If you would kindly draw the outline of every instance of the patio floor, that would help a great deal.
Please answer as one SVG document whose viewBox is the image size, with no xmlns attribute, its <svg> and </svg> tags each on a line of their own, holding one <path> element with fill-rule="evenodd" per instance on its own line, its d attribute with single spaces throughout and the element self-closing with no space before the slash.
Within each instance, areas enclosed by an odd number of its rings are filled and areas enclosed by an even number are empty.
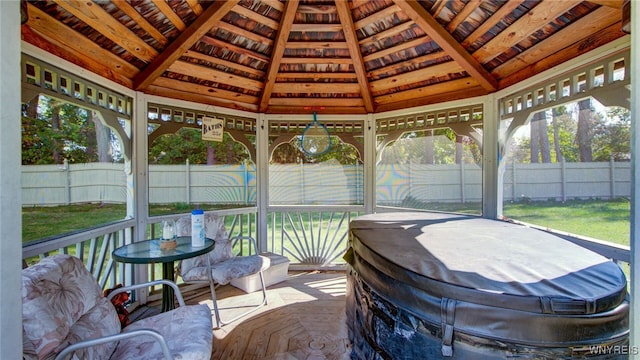
<svg viewBox="0 0 640 360">
<path fill-rule="evenodd" d="M 220 329 L 214 331 L 214 344 L 211 359 L 349 359 L 350 348 L 347 333 L 345 311 L 345 300 L 346 280 L 345 273 L 340 271 L 318 272 L 290 272 L 288 281 L 267 287 L 268 305 L 249 315 Z M 261 291 L 248 294 L 230 285 L 217 289 L 222 319 L 231 318 L 235 312 L 243 311 L 246 304 L 258 304 L 261 299 Z M 212 307 L 209 291 L 207 287 L 200 290 L 184 294 L 186 304 L 204 303 Z M 144 307 L 132 313 L 132 318 L 146 315 L 157 310 Z"/>
</svg>

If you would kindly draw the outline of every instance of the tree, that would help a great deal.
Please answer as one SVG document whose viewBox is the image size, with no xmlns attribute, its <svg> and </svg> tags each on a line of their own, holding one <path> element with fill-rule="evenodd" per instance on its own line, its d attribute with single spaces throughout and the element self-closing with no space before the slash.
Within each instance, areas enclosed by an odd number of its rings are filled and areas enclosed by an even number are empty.
<svg viewBox="0 0 640 360">
<path fill-rule="evenodd" d="M 559 117 L 565 113 L 566 109 L 563 105 L 552 109 L 552 120 L 553 140 L 554 148 L 556 156 L 556 162 L 562 162 L 564 158 L 563 157 L 562 148 L 561 150 L 559 139 L 560 134 L 559 121 Z"/>
<path fill-rule="evenodd" d="M 593 145 L 593 157 L 594 161 L 608 161 L 612 159 L 615 161 L 629 161 L 631 156 L 630 141 L 631 122 L 630 113 L 626 108 L 608 108 L 606 117 L 599 116 L 595 118 L 592 143 Z"/>
<path fill-rule="evenodd" d="M 95 134 L 96 148 L 99 162 L 112 162 L 111 145 L 110 147 L 111 139 L 111 132 L 109 128 L 102 123 L 100 117 L 97 112 L 91 111 L 90 115 L 95 130 Z"/>
<path fill-rule="evenodd" d="M 85 109 L 70 103 L 60 101 L 44 96 L 39 96 L 38 107 L 34 107 L 35 100 L 25 107 L 22 120 L 22 161 L 24 165 L 35 164 L 61 164 L 65 159 L 70 163 L 78 163 L 95 162 L 101 160 L 112 161 L 106 157 L 100 158 L 101 146 L 105 140 L 109 145 L 114 140 L 108 128 L 104 127 L 100 130 L 101 135 L 109 139 L 96 140 L 96 119 Z M 105 150 L 109 157 L 110 150 Z"/>
<path fill-rule="evenodd" d="M 579 153 L 581 162 L 589 162 L 593 161 L 592 153 L 591 134 L 593 111 L 591 105 L 591 97 L 578 102 L 579 111 L 576 137 L 576 141 L 578 145 Z"/>
<path fill-rule="evenodd" d="M 545 163 L 551 163 L 550 151 L 550 147 L 548 133 L 548 128 L 546 118 L 546 112 L 541 111 L 534 114 L 530 123 L 531 141 L 531 162 L 536 163 L 540 162 Z"/>
<path fill-rule="evenodd" d="M 211 142 L 202 140 L 201 132 L 199 129 L 187 128 L 182 128 L 175 133 L 163 135 L 157 138 L 149 147 L 149 162 L 153 164 L 184 164 L 188 158 L 190 164 L 239 164 L 249 157 L 247 150 L 242 144 L 238 143 L 227 133 L 225 133 L 222 142 Z"/>
</svg>

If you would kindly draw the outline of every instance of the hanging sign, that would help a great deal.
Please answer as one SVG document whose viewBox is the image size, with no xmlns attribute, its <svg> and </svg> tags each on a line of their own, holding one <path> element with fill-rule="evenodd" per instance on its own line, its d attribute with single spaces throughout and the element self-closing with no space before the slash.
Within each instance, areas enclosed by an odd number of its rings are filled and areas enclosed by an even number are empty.
<svg viewBox="0 0 640 360">
<path fill-rule="evenodd" d="M 219 142 L 223 141 L 224 127 L 224 120 L 215 118 L 207 117 L 202 117 L 202 139 L 206 141 L 215 141 Z"/>
</svg>

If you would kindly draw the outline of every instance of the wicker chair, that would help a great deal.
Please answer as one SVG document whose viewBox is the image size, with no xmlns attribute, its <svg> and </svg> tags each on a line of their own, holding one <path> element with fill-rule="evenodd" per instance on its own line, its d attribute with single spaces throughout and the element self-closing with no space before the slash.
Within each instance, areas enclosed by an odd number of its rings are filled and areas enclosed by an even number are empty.
<svg viewBox="0 0 640 360">
<path fill-rule="evenodd" d="M 117 289 L 105 297 L 96 280 L 79 258 L 61 254 L 45 258 L 36 264 L 22 270 L 23 334 L 23 359 L 64 359 L 68 358 L 91 359 L 206 359 L 211 356 L 213 337 L 210 311 L 206 305 L 185 305 L 179 289 L 173 282 L 162 280 Z M 165 284 L 174 287 L 180 306 L 173 310 L 135 321 L 122 329 L 118 313 L 109 299 L 121 292 L 157 284 Z"/>
<path fill-rule="evenodd" d="M 202 256 L 183 260 L 178 264 L 178 273 L 183 279 L 185 283 L 208 283 L 210 287 L 214 313 L 216 320 L 216 328 L 226 325 L 257 310 L 267 304 L 267 297 L 263 271 L 270 267 L 270 259 L 265 256 L 257 255 L 257 243 L 252 237 L 242 236 L 230 239 L 226 233 L 223 219 L 212 213 L 205 213 L 204 220 L 206 237 L 212 239 L 216 242 L 214 250 Z M 262 290 L 262 301 L 248 310 L 228 320 L 221 319 L 220 312 L 215 292 L 217 286 L 228 284 L 231 280 L 251 275 L 259 273 Z M 191 216 L 184 216 L 176 222 L 177 236 L 191 236 Z M 238 241 L 245 241 L 249 241 L 256 255 L 242 255 L 234 254 L 233 250 Z"/>
</svg>

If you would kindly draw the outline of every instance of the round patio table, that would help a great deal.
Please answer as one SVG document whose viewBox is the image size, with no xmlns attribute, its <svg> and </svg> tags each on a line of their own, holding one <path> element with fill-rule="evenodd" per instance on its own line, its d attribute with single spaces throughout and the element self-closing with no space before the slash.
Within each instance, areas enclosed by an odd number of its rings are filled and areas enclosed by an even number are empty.
<svg viewBox="0 0 640 360">
<path fill-rule="evenodd" d="M 191 237 L 177 237 L 177 246 L 172 249 L 160 249 L 161 239 L 153 239 L 132 243 L 115 249 L 112 254 L 113 258 L 117 261 L 127 263 L 139 264 L 162 263 L 163 271 L 163 279 L 174 281 L 174 262 L 177 261 L 205 254 L 213 250 L 215 243 L 213 239 L 205 238 L 205 245 L 196 247 L 191 245 Z M 162 302 L 162 310 L 163 312 L 174 308 L 174 290 L 169 286 L 163 285 Z"/>
</svg>

